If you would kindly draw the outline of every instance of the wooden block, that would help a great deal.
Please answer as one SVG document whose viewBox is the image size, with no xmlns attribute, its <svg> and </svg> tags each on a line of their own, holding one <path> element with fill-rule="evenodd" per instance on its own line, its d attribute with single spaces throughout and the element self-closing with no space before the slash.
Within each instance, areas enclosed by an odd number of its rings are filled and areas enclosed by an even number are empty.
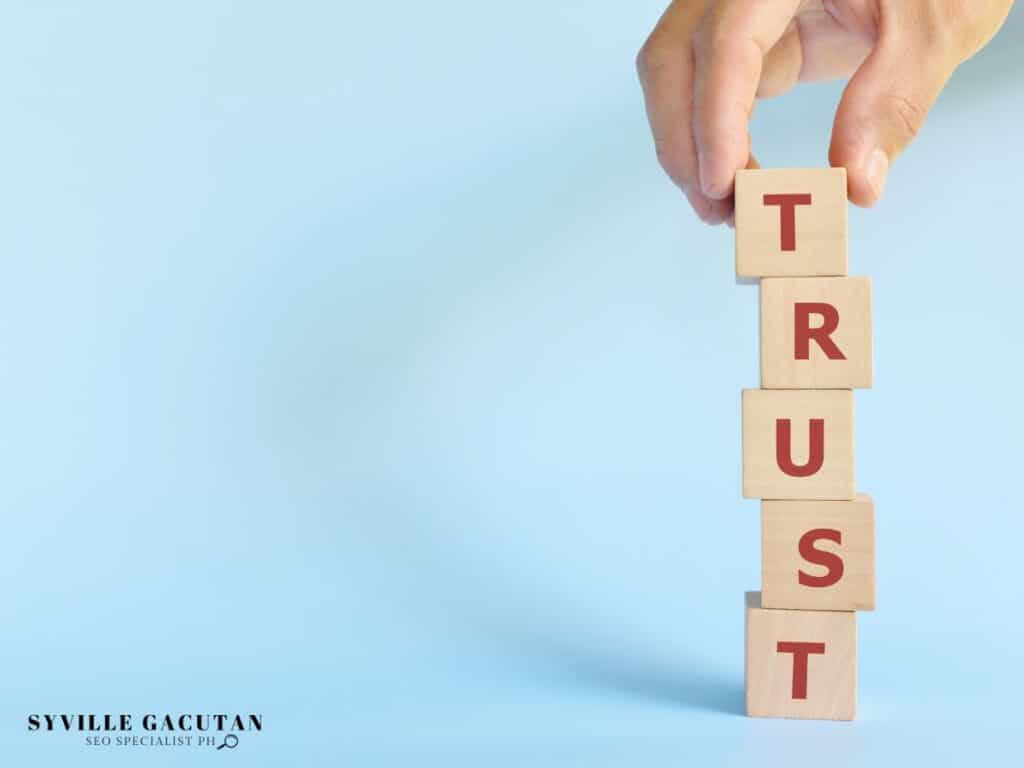
<svg viewBox="0 0 1024 768">
<path fill-rule="evenodd" d="M 852 499 L 856 496 L 854 458 L 854 399 L 852 390 L 744 390 L 742 397 L 743 497 L 748 498 L 775 499 Z"/>
<path fill-rule="evenodd" d="M 761 387 L 775 389 L 831 389 L 870 388 L 872 381 L 871 279 L 866 277 L 828 277 L 824 278 L 767 278 L 761 281 L 760 295 L 761 353 Z"/>
<path fill-rule="evenodd" d="M 845 168 L 816 168 L 812 169 L 775 169 L 741 170 L 737 172 L 735 183 L 736 271 L 738 277 L 793 276 L 839 276 L 847 274 L 847 184 Z"/>
<path fill-rule="evenodd" d="M 762 585 L 761 604 L 764 608 L 844 611 L 875 610 L 875 516 L 873 499 L 865 494 L 858 494 L 853 501 L 762 501 Z"/>
<path fill-rule="evenodd" d="M 854 720 L 856 708 L 856 614 L 852 612 L 776 610 L 761 608 L 759 592 L 747 592 L 746 597 L 746 645 L 745 668 L 746 709 L 749 716 L 844 720 Z"/>
</svg>

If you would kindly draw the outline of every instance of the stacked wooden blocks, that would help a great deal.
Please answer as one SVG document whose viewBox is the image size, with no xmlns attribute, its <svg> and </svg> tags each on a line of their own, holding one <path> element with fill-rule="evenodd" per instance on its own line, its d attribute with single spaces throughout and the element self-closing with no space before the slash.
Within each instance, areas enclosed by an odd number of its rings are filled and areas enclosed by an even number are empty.
<svg viewBox="0 0 1024 768">
<path fill-rule="evenodd" d="M 872 386 L 871 279 L 847 276 L 847 183 L 844 169 L 740 170 L 735 183 L 736 260 L 739 278 L 760 278 L 761 389 L 742 392 L 743 497 L 761 499 L 762 549 L 762 589 L 746 595 L 746 708 L 750 716 L 853 720 L 856 706 L 856 610 L 873 610 L 875 602 L 875 533 L 873 500 L 855 490 L 853 389 Z"/>
</svg>

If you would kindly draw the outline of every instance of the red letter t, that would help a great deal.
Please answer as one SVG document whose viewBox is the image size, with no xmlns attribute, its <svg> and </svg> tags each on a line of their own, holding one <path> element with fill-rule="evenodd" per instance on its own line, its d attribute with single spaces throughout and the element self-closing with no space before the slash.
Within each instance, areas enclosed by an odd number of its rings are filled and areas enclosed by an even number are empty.
<svg viewBox="0 0 1024 768">
<path fill-rule="evenodd" d="M 799 205 L 810 205 L 813 197 L 809 194 L 767 194 L 762 197 L 765 206 L 780 206 L 780 213 L 781 251 L 786 252 L 796 251 L 796 240 L 795 207 Z"/>
<path fill-rule="evenodd" d="M 777 653 L 793 653 L 792 694 L 792 699 L 807 699 L 808 660 L 809 654 L 825 654 L 825 643 L 797 642 L 781 642 L 777 642 Z"/>
</svg>

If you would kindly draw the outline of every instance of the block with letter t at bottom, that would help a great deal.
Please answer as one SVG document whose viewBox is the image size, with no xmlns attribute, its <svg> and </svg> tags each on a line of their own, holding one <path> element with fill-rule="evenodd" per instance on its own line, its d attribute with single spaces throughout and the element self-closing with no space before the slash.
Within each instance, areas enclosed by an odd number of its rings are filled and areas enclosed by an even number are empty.
<svg viewBox="0 0 1024 768">
<path fill-rule="evenodd" d="M 746 709 L 749 716 L 843 720 L 854 720 L 856 708 L 856 616 L 855 612 L 762 609 L 759 592 L 747 592 L 746 597 L 746 644 L 745 667 Z"/>
</svg>

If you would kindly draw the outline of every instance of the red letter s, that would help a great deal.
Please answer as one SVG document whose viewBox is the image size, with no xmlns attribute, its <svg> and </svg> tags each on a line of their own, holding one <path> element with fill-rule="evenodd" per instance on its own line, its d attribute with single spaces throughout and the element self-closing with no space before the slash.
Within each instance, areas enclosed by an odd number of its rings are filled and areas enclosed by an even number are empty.
<svg viewBox="0 0 1024 768">
<path fill-rule="evenodd" d="M 844 571 L 844 564 L 842 558 L 834 553 L 814 548 L 815 542 L 822 539 L 841 544 L 841 532 L 834 529 L 819 528 L 808 531 L 801 536 L 798 546 L 799 553 L 807 562 L 826 567 L 829 571 L 823 576 L 813 576 L 801 570 L 798 571 L 798 583 L 804 586 L 815 587 L 826 587 L 834 585 L 842 578 Z"/>
</svg>

